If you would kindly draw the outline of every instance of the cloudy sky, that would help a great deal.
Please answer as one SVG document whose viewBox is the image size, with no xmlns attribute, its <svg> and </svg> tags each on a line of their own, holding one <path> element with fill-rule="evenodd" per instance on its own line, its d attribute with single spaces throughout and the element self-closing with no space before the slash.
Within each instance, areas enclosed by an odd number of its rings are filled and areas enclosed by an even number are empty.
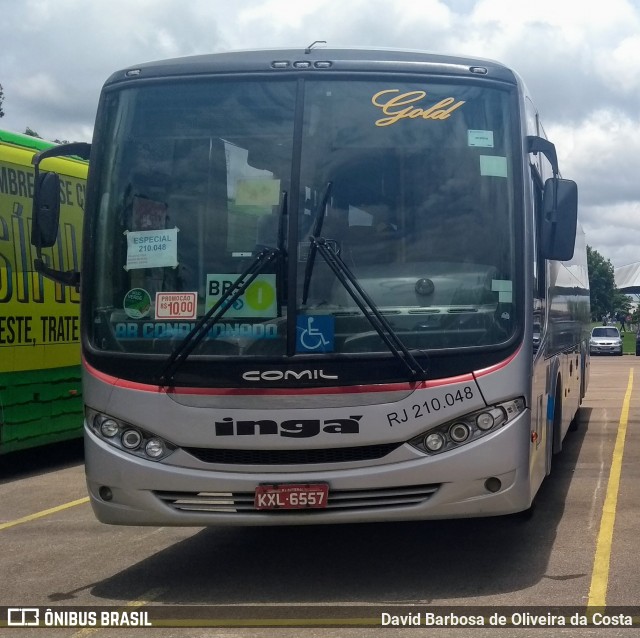
<svg viewBox="0 0 640 638">
<path fill-rule="evenodd" d="M 588 243 L 618 267 L 640 260 L 640 0 L 608 0 L 604 3 L 575 0 L 319 0 L 0 0 L 3 32 L 0 50 L 0 80 L 4 93 L 2 128 L 23 133 L 28 126 L 45 138 L 90 141 L 101 83 L 115 70 L 154 59 L 237 49 L 289 46 L 303 47 L 315 40 L 326 40 L 330 46 L 366 46 L 407 48 L 496 59 L 516 69 L 525 79 L 542 115 L 547 133 L 557 146 L 562 175 L 579 183 L 581 217 Z"/>
</svg>

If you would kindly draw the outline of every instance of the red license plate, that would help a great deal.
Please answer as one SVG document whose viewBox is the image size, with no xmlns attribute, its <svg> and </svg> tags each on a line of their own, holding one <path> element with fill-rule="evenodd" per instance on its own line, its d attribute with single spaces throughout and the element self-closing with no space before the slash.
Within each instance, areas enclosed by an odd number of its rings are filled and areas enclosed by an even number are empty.
<svg viewBox="0 0 640 638">
<path fill-rule="evenodd" d="M 292 509 L 317 509 L 326 507 L 328 498 L 328 484 L 281 484 L 277 485 L 260 485 L 255 489 L 254 507 L 259 510 Z"/>
</svg>

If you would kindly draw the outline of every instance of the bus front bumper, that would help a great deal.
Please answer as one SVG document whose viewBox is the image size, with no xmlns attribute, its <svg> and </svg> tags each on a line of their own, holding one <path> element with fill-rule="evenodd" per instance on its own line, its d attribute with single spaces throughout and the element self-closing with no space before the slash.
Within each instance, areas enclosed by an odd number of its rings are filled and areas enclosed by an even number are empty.
<svg viewBox="0 0 640 638">
<path fill-rule="evenodd" d="M 94 512 L 100 521 L 108 524 L 173 526 L 325 524 L 436 519 L 503 515 L 528 509 L 532 501 L 529 477 L 529 448 L 522 429 L 528 427 L 528 410 L 495 434 L 451 452 L 428 458 L 406 444 L 377 464 L 366 463 L 314 465 L 313 469 L 294 467 L 266 471 L 256 466 L 245 466 L 200 468 L 188 467 L 192 457 L 178 449 L 172 456 L 172 464 L 149 461 L 118 450 L 102 441 L 85 427 L 85 454 L 88 490 Z M 329 498 L 326 509 L 262 510 L 254 508 L 254 494 L 258 485 L 313 484 L 329 484 Z"/>
</svg>

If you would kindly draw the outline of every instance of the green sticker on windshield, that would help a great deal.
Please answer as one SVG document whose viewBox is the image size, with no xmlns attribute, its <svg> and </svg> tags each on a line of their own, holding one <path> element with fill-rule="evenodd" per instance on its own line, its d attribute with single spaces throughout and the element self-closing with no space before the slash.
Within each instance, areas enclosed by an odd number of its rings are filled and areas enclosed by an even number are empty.
<svg viewBox="0 0 640 638">
<path fill-rule="evenodd" d="M 509 280 L 497 280 L 493 279 L 492 282 L 492 291 L 498 293 L 498 301 L 501 303 L 512 303 L 512 282 Z"/>
<path fill-rule="evenodd" d="M 468 147 L 484 147 L 493 148 L 494 144 L 494 140 L 493 131 L 483 130 L 468 130 Z"/>
<path fill-rule="evenodd" d="M 269 207 L 278 205 L 280 196 L 280 180 L 274 179 L 242 179 L 237 181 L 236 190 L 236 197 L 235 202 L 237 206 L 250 206 Z"/>
<path fill-rule="evenodd" d="M 492 156 L 480 155 L 480 172 L 482 176 L 493 176 L 506 178 L 508 176 L 507 171 L 507 162 L 506 157 L 500 156 Z"/>
<path fill-rule="evenodd" d="M 127 316 L 133 319 L 138 319 L 146 317 L 149 313 L 151 306 L 151 299 L 150 294 L 145 290 L 140 288 L 136 288 L 129 291 L 125 296 L 123 302 L 123 308 Z"/>
<path fill-rule="evenodd" d="M 259 274 L 242 295 L 236 299 L 232 306 L 223 314 L 224 318 L 275 318 L 277 314 L 276 293 L 276 274 Z M 238 277 L 238 274 L 208 274 L 207 279 L 206 311 L 208 310 L 224 296 Z"/>
</svg>

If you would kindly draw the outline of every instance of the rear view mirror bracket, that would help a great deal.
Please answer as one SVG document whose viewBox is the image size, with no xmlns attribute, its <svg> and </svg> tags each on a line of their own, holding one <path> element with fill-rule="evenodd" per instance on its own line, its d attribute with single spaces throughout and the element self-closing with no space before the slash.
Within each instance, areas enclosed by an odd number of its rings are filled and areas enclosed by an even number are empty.
<svg viewBox="0 0 640 638">
<path fill-rule="evenodd" d="M 36 271 L 51 279 L 64 285 L 72 286 L 79 290 L 80 282 L 80 273 L 76 271 L 61 271 L 51 268 L 46 264 L 42 254 L 42 248 L 50 248 L 54 246 L 58 238 L 60 214 L 60 177 L 54 172 L 40 172 L 40 163 L 47 158 L 74 156 L 85 160 L 89 159 L 91 145 L 87 143 L 71 143 L 53 147 L 35 154 L 32 160 L 34 167 L 34 194 L 33 198 L 31 244 L 36 248 L 36 257 L 34 261 L 34 267 Z"/>
</svg>

